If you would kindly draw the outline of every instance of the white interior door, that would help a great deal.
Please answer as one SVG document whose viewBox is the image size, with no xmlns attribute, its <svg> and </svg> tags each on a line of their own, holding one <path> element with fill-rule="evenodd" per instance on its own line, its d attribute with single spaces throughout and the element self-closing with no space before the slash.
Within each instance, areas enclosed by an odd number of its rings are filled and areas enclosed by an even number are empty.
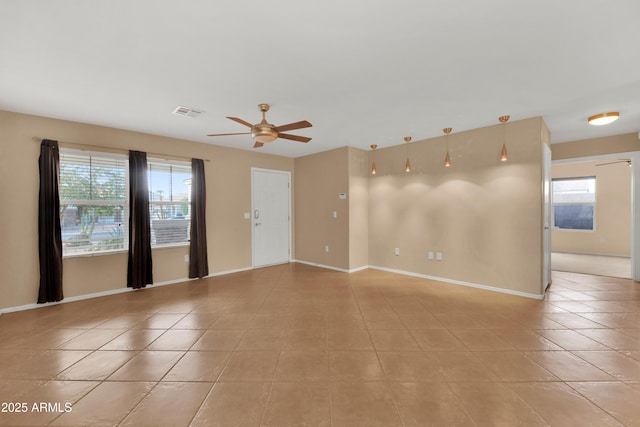
<svg viewBox="0 0 640 427">
<path fill-rule="evenodd" d="M 252 227 L 253 267 L 259 267 L 290 262 L 290 172 L 252 168 Z"/>
<path fill-rule="evenodd" d="M 543 293 L 551 283 L 551 202 L 551 171 L 552 153 L 550 148 L 547 144 L 543 144 L 543 207 L 543 284 Z"/>
</svg>

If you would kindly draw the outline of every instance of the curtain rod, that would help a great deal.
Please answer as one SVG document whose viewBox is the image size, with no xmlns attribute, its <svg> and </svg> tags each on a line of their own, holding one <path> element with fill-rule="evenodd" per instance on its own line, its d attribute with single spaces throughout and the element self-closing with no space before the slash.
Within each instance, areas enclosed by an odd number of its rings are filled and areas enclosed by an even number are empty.
<svg viewBox="0 0 640 427">
<path fill-rule="evenodd" d="M 90 144 L 84 143 L 76 143 L 64 141 L 60 141 L 58 142 L 64 145 L 69 145 L 81 147 L 92 147 L 105 149 L 116 150 L 126 152 L 130 150 L 111 147 L 106 147 L 99 145 Z M 147 152 L 148 155 L 153 156 L 162 156 L 176 158 L 180 159 L 191 160 L 191 158 L 183 156 L 158 153 Z M 43 138 L 33 136 L 33 141 L 40 143 L 43 141 Z M 207 162 L 210 162 L 210 159 L 202 159 Z M 162 159 L 165 160 L 170 160 L 168 159 Z"/>
</svg>

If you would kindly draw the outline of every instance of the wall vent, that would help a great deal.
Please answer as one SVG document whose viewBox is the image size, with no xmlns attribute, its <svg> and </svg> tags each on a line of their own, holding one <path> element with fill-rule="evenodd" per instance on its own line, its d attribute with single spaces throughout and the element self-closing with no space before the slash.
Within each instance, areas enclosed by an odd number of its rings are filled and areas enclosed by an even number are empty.
<svg viewBox="0 0 640 427">
<path fill-rule="evenodd" d="M 204 111 L 192 108 L 182 106 L 178 106 L 173 112 L 173 114 L 181 116 L 191 117 L 195 118 L 201 116 L 204 112 Z"/>
</svg>

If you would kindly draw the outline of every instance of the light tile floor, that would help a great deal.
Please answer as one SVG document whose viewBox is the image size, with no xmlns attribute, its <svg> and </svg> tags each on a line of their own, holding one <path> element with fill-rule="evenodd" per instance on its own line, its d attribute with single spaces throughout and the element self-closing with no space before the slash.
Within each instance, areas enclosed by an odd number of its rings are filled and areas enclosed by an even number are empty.
<svg viewBox="0 0 640 427">
<path fill-rule="evenodd" d="M 640 284 L 628 280 L 555 272 L 545 301 L 540 301 L 371 270 L 346 275 L 296 263 L 203 280 L 19 312 L 0 315 L 0 425 L 113 426 L 312 425 L 327 426 L 519 425 L 640 425 Z"/>
<path fill-rule="evenodd" d="M 631 257 L 625 257 L 607 256 L 556 252 L 551 253 L 551 264 L 555 271 L 572 272 L 595 275 L 631 279 Z"/>
</svg>

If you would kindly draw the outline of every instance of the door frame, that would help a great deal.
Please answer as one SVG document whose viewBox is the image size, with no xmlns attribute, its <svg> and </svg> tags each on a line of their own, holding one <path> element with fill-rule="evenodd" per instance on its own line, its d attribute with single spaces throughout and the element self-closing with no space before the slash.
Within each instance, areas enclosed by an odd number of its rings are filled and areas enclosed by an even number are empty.
<svg viewBox="0 0 640 427">
<path fill-rule="evenodd" d="M 632 152 L 627 152 L 598 155 L 555 160 L 552 160 L 552 164 L 575 163 L 579 162 L 615 160 L 623 157 L 631 159 L 632 168 L 631 173 L 631 242 L 631 277 L 633 281 L 640 282 L 640 169 L 640 151 L 634 151 Z"/>
<path fill-rule="evenodd" d="M 543 144 L 543 187 L 542 191 L 543 195 L 543 218 L 542 220 L 543 236 L 542 240 L 543 244 L 543 262 L 542 295 L 544 295 L 548 287 L 552 282 L 551 247 L 552 215 L 551 210 L 553 209 L 552 202 L 552 190 L 551 186 L 552 174 L 552 152 L 551 147 L 547 144 Z"/>
<path fill-rule="evenodd" d="M 291 196 L 292 186 L 291 171 L 270 169 L 254 167 L 251 167 L 250 171 L 251 175 L 251 211 L 250 215 L 251 223 L 251 243 L 252 263 L 252 267 L 256 269 L 255 258 L 256 260 L 255 252 L 256 248 L 255 243 L 255 224 L 256 220 L 254 215 L 255 209 L 254 203 L 255 197 L 255 187 L 254 182 L 255 176 L 255 172 L 259 172 L 276 173 L 286 175 L 288 179 L 288 215 L 289 219 L 288 224 L 288 262 L 292 262 L 292 209 Z"/>
</svg>

